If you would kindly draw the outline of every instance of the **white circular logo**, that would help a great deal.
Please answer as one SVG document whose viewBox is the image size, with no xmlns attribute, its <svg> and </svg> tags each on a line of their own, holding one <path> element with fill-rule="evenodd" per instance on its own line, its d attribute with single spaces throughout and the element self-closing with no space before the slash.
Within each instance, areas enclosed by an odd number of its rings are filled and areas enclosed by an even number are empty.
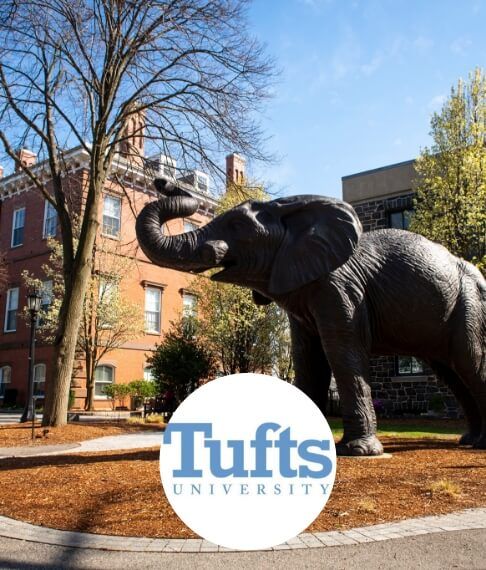
<svg viewBox="0 0 486 570">
<path fill-rule="evenodd" d="M 326 420 L 315 404 L 299 389 L 274 377 L 257 374 L 237 374 L 213 380 L 196 390 L 176 410 L 165 430 L 160 455 L 160 472 L 165 493 L 174 510 L 184 523 L 196 533 L 209 541 L 229 548 L 251 550 L 271 547 L 293 538 L 313 522 L 325 505 L 331 493 L 336 471 L 336 455 L 332 433 Z"/>
</svg>

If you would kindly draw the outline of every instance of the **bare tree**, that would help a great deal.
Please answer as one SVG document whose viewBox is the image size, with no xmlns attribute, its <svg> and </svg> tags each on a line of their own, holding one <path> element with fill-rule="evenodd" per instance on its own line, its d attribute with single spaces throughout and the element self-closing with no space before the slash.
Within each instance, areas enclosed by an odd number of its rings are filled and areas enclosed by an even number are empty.
<svg viewBox="0 0 486 570">
<path fill-rule="evenodd" d="M 246 23 L 247 0 L 4 0 L 0 5 L 0 139 L 6 155 L 57 210 L 62 236 L 65 289 L 55 344 L 54 377 L 47 390 L 43 421 L 45 425 L 65 424 L 69 389 L 83 304 L 91 273 L 92 253 L 97 233 L 101 195 L 115 157 L 124 156 L 139 165 L 142 149 L 128 136 L 127 125 L 130 120 L 143 117 L 137 128 L 151 146 L 185 163 L 216 171 L 216 154 L 236 149 L 250 157 L 263 159 L 262 134 L 253 118 L 265 96 L 272 67 L 257 41 L 248 35 Z M 75 241 L 72 229 L 74 217 L 81 215 L 73 205 L 73 184 L 66 159 L 66 150 L 79 145 L 89 156 L 90 175 L 83 192 L 79 239 Z M 28 147 L 38 155 L 43 167 L 28 166 L 19 160 L 18 147 Z"/>
</svg>

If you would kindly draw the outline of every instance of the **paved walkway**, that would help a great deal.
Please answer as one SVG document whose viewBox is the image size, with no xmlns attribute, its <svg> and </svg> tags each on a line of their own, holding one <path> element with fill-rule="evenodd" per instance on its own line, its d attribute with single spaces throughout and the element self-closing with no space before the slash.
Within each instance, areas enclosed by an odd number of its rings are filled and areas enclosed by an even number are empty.
<svg viewBox="0 0 486 570">
<path fill-rule="evenodd" d="M 341 570 L 405 570 L 484 569 L 484 546 L 486 542 L 486 529 L 415 536 L 393 540 L 323 549 L 319 548 L 260 552 L 216 553 L 169 553 L 104 551 L 48 545 L 0 537 L 0 568 L 16 570 L 131 570 L 186 570 L 288 570 L 292 569 Z"/>
<path fill-rule="evenodd" d="M 446 515 L 422 517 L 395 522 L 356 528 L 351 530 L 311 533 L 304 533 L 284 543 L 266 550 L 272 551 L 323 548 L 370 543 L 436 533 L 477 529 L 486 529 L 486 508 L 476 508 Z M 184 553 L 207 552 L 230 552 L 233 550 L 218 546 L 202 539 L 167 539 L 112 536 L 57 530 L 33 525 L 5 517 L 0 516 L 0 536 L 24 540 L 37 543 L 97 550 L 132 552 Z"/>
<path fill-rule="evenodd" d="M 8 447 L 0 448 L 0 459 L 7 457 L 21 457 L 64 454 L 68 450 L 70 454 L 77 453 L 119 450 L 138 449 L 160 446 L 163 432 L 159 431 L 146 431 L 138 433 L 134 433 L 97 438 L 79 443 L 52 445 L 34 446 Z"/>
</svg>

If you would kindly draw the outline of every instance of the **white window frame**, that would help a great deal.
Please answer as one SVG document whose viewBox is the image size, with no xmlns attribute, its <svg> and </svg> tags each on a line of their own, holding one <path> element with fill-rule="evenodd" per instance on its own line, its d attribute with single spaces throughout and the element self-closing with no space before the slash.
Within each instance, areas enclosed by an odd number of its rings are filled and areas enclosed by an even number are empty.
<svg viewBox="0 0 486 570">
<path fill-rule="evenodd" d="M 0 387 L 2 387 L 0 390 L 0 398 L 4 398 L 4 392 L 6 388 L 7 385 L 11 383 L 12 366 L 8 365 L 4 365 L 0 367 Z M 8 370 L 7 380 L 5 379 L 6 373 L 5 375 L 6 370 Z"/>
<path fill-rule="evenodd" d="M 197 304 L 198 298 L 195 294 L 188 292 L 182 291 L 182 301 L 183 303 L 182 314 L 184 318 L 189 318 L 197 316 Z M 191 301 L 187 302 L 190 297 Z"/>
<path fill-rule="evenodd" d="M 115 384 L 115 366 L 108 364 L 98 364 L 95 369 L 94 388 L 94 400 L 105 400 L 109 399 L 108 395 L 102 395 L 96 394 L 96 385 L 99 384 L 107 385 L 110 384 Z M 107 368 L 111 370 L 111 375 L 112 379 L 111 382 L 103 380 L 96 380 L 96 370 L 99 368 Z"/>
<path fill-rule="evenodd" d="M 143 379 L 146 381 L 150 382 L 154 382 L 155 380 L 153 373 L 153 368 L 149 365 L 145 365 L 143 369 Z"/>
<path fill-rule="evenodd" d="M 144 308 L 145 328 L 145 332 L 151 334 L 156 334 L 160 335 L 162 326 L 161 327 L 162 317 L 161 318 L 162 310 L 162 289 L 158 287 L 152 286 L 145 286 L 145 301 Z M 156 314 L 156 311 L 147 311 L 147 291 L 152 291 L 157 292 L 158 296 L 158 330 L 149 328 L 147 324 L 147 313 Z"/>
<path fill-rule="evenodd" d="M 4 328 L 4 332 L 16 332 L 17 328 L 17 314 L 19 307 L 19 287 L 14 287 L 9 289 L 8 289 L 6 298 L 5 315 Z M 15 310 L 15 328 L 10 329 L 6 327 L 8 327 L 9 313 Z M 16 308 L 10 307 L 11 300 L 14 292 L 16 292 L 17 301 Z"/>
<path fill-rule="evenodd" d="M 25 206 L 14 210 L 12 217 L 12 223 L 11 244 L 11 248 L 19 247 L 23 245 L 25 236 L 25 224 L 26 210 Z M 22 239 L 20 243 L 14 244 L 14 239 L 15 231 L 21 229 L 21 227 L 24 231 L 22 233 Z M 23 213 L 22 225 L 18 225 L 18 217 L 20 216 L 20 212 L 24 212 Z"/>
<path fill-rule="evenodd" d="M 39 363 L 34 365 L 34 395 L 37 397 L 44 397 L 45 392 L 46 370 L 46 365 L 43 363 Z M 44 372 L 41 376 L 41 379 L 37 379 L 39 374 L 38 373 L 40 370 Z M 42 391 L 39 388 L 39 384 L 43 384 Z"/>
<path fill-rule="evenodd" d="M 103 200 L 102 225 L 102 235 L 114 239 L 119 239 L 121 234 L 121 216 L 122 202 L 121 197 L 109 194 L 105 194 Z M 113 200 L 118 202 L 118 218 L 105 213 L 105 206 L 108 200 Z M 105 230 L 105 216 L 111 220 L 118 220 L 118 231 L 116 234 Z"/>
<path fill-rule="evenodd" d="M 46 239 L 50 237 L 55 237 L 57 234 L 57 212 L 53 205 L 47 200 L 45 200 L 44 216 L 43 227 L 43 238 Z"/>
</svg>

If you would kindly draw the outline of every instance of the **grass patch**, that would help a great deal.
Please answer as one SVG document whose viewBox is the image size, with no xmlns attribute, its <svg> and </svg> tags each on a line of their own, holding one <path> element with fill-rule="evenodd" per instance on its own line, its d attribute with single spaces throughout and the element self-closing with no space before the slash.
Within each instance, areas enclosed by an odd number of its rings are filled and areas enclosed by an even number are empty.
<svg viewBox="0 0 486 570">
<path fill-rule="evenodd" d="M 373 514 L 377 512 L 377 507 L 376 502 L 370 499 L 366 499 L 360 501 L 357 506 L 358 511 L 362 513 L 369 514 Z"/>
<path fill-rule="evenodd" d="M 419 438 L 456 437 L 464 432 L 466 428 L 463 420 L 441 420 L 419 419 L 388 420 L 386 419 L 378 420 L 378 437 L 382 436 L 404 438 Z M 341 436 L 343 431 L 342 422 L 341 418 L 327 418 L 332 431 L 335 436 Z"/>
<path fill-rule="evenodd" d="M 130 425 L 134 425 L 157 424 L 165 424 L 164 417 L 162 414 L 151 413 L 144 417 L 136 416 L 138 417 L 131 417 L 126 421 Z"/>
<path fill-rule="evenodd" d="M 435 497 L 440 497 L 459 498 L 461 495 L 461 489 L 458 484 L 446 479 L 442 479 L 433 482 L 426 488 L 426 492 L 431 495 Z"/>
</svg>

